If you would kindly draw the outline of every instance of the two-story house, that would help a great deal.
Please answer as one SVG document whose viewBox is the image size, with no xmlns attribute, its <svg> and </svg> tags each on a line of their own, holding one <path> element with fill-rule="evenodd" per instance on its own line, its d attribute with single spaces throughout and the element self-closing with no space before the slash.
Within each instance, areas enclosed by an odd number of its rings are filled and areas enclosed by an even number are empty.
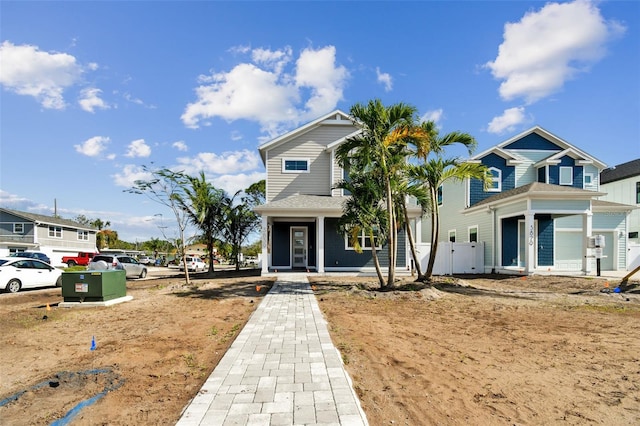
<svg viewBox="0 0 640 426">
<path fill-rule="evenodd" d="M 53 266 L 63 266 L 62 257 L 77 255 L 79 251 L 92 252 L 97 252 L 96 243 L 97 229 L 80 224 L 74 221 L 48 216 L 0 208 L 0 256 L 7 256 L 12 253 L 29 250 L 34 251 L 40 251 L 47 254 Z"/>
<path fill-rule="evenodd" d="M 260 146 L 259 151 L 266 169 L 266 203 L 254 209 L 262 218 L 262 272 L 297 269 L 316 271 L 320 273 L 334 271 L 373 271 L 374 267 L 370 248 L 363 234 L 361 244 L 365 253 L 356 253 L 347 236 L 337 231 L 337 223 L 342 214 L 343 204 L 347 196 L 335 185 L 345 177 L 335 158 L 335 149 L 349 137 L 355 135 L 359 130 L 344 112 L 337 110 L 315 120 Z M 409 250 L 404 233 L 399 233 L 398 242 L 397 270 L 406 270 L 410 264 Z M 385 254 L 386 247 L 381 247 L 381 266 L 388 267 L 388 258 Z M 420 208 L 414 207 L 410 213 L 415 219 L 420 216 Z"/>
<path fill-rule="evenodd" d="M 474 156 L 469 161 L 486 165 L 492 176 L 491 184 L 485 189 L 479 180 L 443 184 L 440 211 L 441 223 L 440 234 L 441 240 L 459 242 L 484 241 L 484 272 L 518 272 L 528 274 L 538 272 L 581 272 L 586 274 L 594 271 L 595 255 L 601 256 L 601 270 L 625 270 L 627 265 L 627 218 L 634 206 L 600 200 L 605 195 L 598 180 L 606 165 L 592 156 L 540 127 L 536 126 Z M 604 235 L 605 246 L 597 251 L 589 248 L 589 236 Z M 421 229 L 422 241 L 429 241 L 429 220 L 423 220 Z"/>
<path fill-rule="evenodd" d="M 640 158 L 602 170 L 600 178 L 601 191 L 607 194 L 599 198 L 601 200 L 621 203 L 635 206 L 628 219 L 626 232 L 629 240 L 627 266 L 630 271 L 640 265 Z"/>
</svg>

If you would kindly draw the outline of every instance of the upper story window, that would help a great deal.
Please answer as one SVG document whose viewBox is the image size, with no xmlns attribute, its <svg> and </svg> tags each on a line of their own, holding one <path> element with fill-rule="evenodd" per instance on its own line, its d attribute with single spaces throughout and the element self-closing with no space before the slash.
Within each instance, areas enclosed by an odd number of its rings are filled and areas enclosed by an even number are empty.
<svg viewBox="0 0 640 426">
<path fill-rule="evenodd" d="M 477 242 L 478 240 L 478 226 L 472 226 L 468 228 L 468 232 L 469 242 Z"/>
<path fill-rule="evenodd" d="M 79 240 L 88 241 L 89 239 L 89 232 L 87 231 L 78 230 L 77 233 L 77 239 Z"/>
<path fill-rule="evenodd" d="M 350 167 L 346 166 L 345 167 L 343 170 L 343 180 L 347 182 L 348 182 L 352 179 L 350 179 L 349 168 Z M 342 190 L 344 196 L 352 195 L 351 194 L 351 193 L 348 189 L 344 188 Z"/>
<path fill-rule="evenodd" d="M 636 204 L 640 204 L 640 182 L 636 182 Z"/>
<path fill-rule="evenodd" d="M 491 176 L 490 181 L 487 192 L 500 192 L 502 184 L 502 171 L 499 169 L 491 166 L 488 170 Z"/>
<path fill-rule="evenodd" d="M 584 187 L 587 187 L 593 185 L 595 177 L 594 174 L 590 173 L 586 173 L 585 175 L 584 173 Z"/>
<path fill-rule="evenodd" d="M 454 230 L 449 230 L 448 232 L 448 236 L 449 242 L 453 242 L 452 243 L 456 242 L 456 231 Z"/>
<path fill-rule="evenodd" d="M 443 187 L 441 184 L 437 189 L 437 202 L 438 206 L 441 206 L 443 203 Z"/>
<path fill-rule="evenodd" d="M 573 167 L 567 166 L 560 166 L 559 169 L 559 184 L 562 185 L 566 185 L 570 186 L 573 185 Z"/>
<path fill-rule="evenodd" d="M 359 246 L 363 250 L 371 250 L 372 246 L 371 238 L 369 236 L 363 229 L 357 237 Z M 351 240 L 349 235 L 345 233 L 346 247 L 347 250 L 355 250 L 355 247 Z M 379 244 L 376 231 L 374 231 L 374 242 L 376 245 L 376 249 L 380 249 L 382 248 Z"/>
<path fill-rule="evenodd" d="M 22 223 L 14 223 L 13 226 L 13 233 L 18 234 L 23 234 L 24 232 L 24 224 Z"/>
<path fill-rule="evenodd" d="M 285 158 L 283 158 L 282 163 L 282 173 L 309 173 L 309 159 Z"/>
<path fill-rule="evenodd" d="M 53 226 L 49 226 L 49 230 L 48 233 L 49 237 L 56 238 L 62 238 L 62 227 Z"/>
</svg>

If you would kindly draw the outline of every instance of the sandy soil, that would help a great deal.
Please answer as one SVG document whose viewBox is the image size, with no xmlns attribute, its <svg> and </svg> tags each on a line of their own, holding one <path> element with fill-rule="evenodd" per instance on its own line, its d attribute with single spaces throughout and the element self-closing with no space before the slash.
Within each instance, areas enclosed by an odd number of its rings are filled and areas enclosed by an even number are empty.
<svg viewBox="0 0 640 426">
<path fill-rule="evenodd" d="M 340 349 L 371 425 L 475 424 L 518 425 L 567 424 L 640 424 L 640 293 L 636 284 L 626 293 L 602 292 L 616 285 L 596 279 L 552 277 L 470 277 L 442 279 L 433 286 L 419 286 L 406 279 L 394 291 L 378 292 L 372 279 L 351 277 L 314 277 L 312 284 L 336 345 Z M 75 309 L 57 307 L 62 300 L 59 288 L 0 295 L 0 354 L 3 364 L 0 373 L 0 417 L 3 425 L 45 425 L 59 419 L 78 404 L 98 395 L 98 401 L 87 403 L 71 421 L 71 425 L 143 425 L 174 424 L 191 398 L 195 395 L 270 286 L 273 278 L 229 275 L 199 276 L 192 288 L 185 287 L 181 278 L 128 281 L 128 294 L 134 297 L 133 301 L 105 308 Z"/>
</svg>

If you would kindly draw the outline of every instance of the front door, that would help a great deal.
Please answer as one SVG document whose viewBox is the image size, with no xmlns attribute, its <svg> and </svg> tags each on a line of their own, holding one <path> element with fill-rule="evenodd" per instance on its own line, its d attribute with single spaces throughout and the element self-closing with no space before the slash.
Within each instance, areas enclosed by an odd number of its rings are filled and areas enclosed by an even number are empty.
<svg viewBox="0 0 640 426">
<path fill-rule="evenodd" d="M 292 257 L 292 268 L 306 268 L 307 264 L 307 228 L 292 228 L 292 251 L 291 249 Z"/>
</svg>

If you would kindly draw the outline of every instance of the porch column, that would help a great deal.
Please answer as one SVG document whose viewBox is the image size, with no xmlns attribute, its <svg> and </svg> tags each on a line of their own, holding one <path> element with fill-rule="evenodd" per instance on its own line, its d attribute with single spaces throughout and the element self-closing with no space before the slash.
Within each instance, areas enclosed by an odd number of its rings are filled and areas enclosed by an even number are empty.
<svg viewBox="0 0 640 426">
<path fill-rule="evenodd" d="M 525 213 L 525 236 L 526 240 L 525 249 L 525 268 L 524 272 L 528 274 L 533 272 L 535 267 L 535 247 L 536 243 L 535 226 L 535 214 L 529 211 Z"/>
<path fill-rule="evenodd" d="M 325 273 L 324 256 L 324 216 L 318 216 L 316 220 L 317 220 L 317 237 L 316 235 L 317 271 L 319 273 Z"/>
<path fill-rule="evenodd" d="M 591 271 L 591 258 L 589 257 L 591 250 L 587 248 L 588 242 L 587 244 L 588 239 L 586 238 L 592 235 L 592 218 L 593 214 L 590 210 L 582 215 L 583 227 L 583 234 L 582 243 L 583 249 L 582 270 L 585 275 L 588 275 Z"/>
<path fill-rule="evenodd" d="M 270 247 L 270 243 L 269 239 L 270 237 L 270 233 L 268 227 L 268 216 L 262 214 L 262 228 L 261 232 L 262 246 L 262 264 L 261 273 L 265 274 L 269 272 L 269 267 L 271 263 L 271 254 L 267 248 Z"/>
</svg>

